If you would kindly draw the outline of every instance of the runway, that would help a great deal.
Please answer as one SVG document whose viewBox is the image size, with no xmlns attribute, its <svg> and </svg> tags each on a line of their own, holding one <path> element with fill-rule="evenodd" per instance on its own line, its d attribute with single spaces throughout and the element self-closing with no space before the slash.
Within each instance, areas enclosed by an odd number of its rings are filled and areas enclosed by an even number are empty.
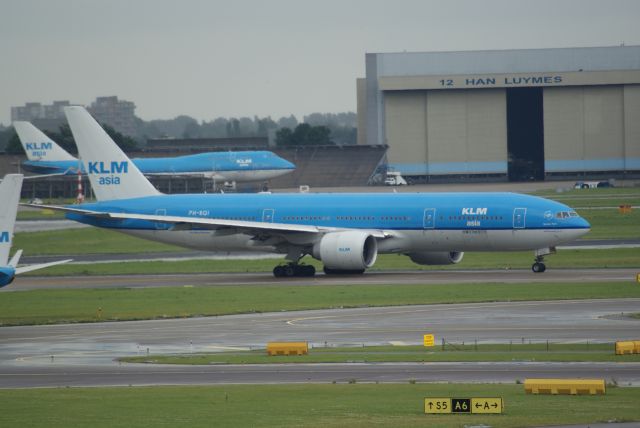
<svg viewBox="0 0 640 428">
<path fill-rule="evenodd" d="M 638 338 L 640 320 L 623 317 L 621 313 L 640 312 L 640 298 L 626 299 L 578 300 L 542 302 L 510 302 L 321 310 L 284 313 L 249 314 L 217 317 L 89 324 L 11 327 L 0 328 L 0 387 L 25 387 L 79 385 L 131 385 L 226 383 L 326 382 L 353 379 L 360 381 L 441 381 L 464 382 L 471 381 L 510 382 L 527 377 L 563 376 L 615 378 L 619 383 L 640 384 L 640 363 L 577 363 L 573 364 L 520 362 L 500 363 L 340 364 L 183 367 L 119 364 L 113 359 L 121 356 L 174 353 L 211 352 L 232 349 L 264 348 L 266 342 L 277 340 L 307 340 L 314 346 L 401 344 L 420 344 L 424 333 L 434 333 L 438 341 L 458 342 L 499 343 L 538 341 L 595 343 Z"/>
<path fill-rule="evenodd" d="M 14 292 L 43 289 L 82 288 L 127 288 L 166 287 L 190 285 L 194 286 L 265 285 L 297 285 L 301 286 L 355 284 L 427 284 L 460 283 L 572 283 L 622 281 L 635 281 L 640 269 L 550 269 L 542 274 L 535 274 L 528 269 L 510 270 L 477 270 L 369 271 L 362 275 L 327 275 L 319 274 L 312 278 L 274 278 L 271 273 L 214 273 L 192 274 L 140 275 L 78 276 L 56 277 L 20 277 L 11 286 L 0 289 L 0 293 L 5 292 Z"/>
<path fill-rule="evenodd" d="M 365 364 L 309 364 L 194 366 L 143 365 L 139 366 L 124 365 L 117 367 L 88 366 L 68 371 L 55 366 L 13 370 L 12 374 L 0 373 L 0 388 L 54 387 L 69 386 L 136 386 L 161 385 L 245 384 L 307 383 L 388 382 L 454 382 L 511 383 L 528 378 L 566 377 L 585 378 L 602 378 L 609 382 L 614 380 L 622 386 L 640 384 L 640 363 L 575 363 L 571 364 L 553 363 L 387 363 Z"/>
<path fill-rule="evenodd" d="M 173 252 L 154 252 L 138 254 L 121 253 L 91 254 L 64 254 L 34 256 L 26 254 L 21 259 L 24 264 L 46 263 L 62 259 L 72 258 L 74 264 L 89 263 L 106 263 L 152 261 L 182 261 L 186 260 L 253 259 L 259 258 L 264 259 L 268 258 L 282 261 L 283 254 L 248 252 L 218 252 L 196 251 L 177 251 Z M 569 249 L 601 249 L 624 248 L 640 248 L 640 239 L 581 239 L 556 248 L 561 251 Z"/>
</svg>

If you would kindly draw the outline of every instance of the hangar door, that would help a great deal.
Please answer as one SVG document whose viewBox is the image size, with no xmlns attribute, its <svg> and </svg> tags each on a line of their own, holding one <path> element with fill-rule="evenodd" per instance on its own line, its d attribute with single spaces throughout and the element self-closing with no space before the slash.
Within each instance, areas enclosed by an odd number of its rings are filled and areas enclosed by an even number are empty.
<svg viewBox="0 0 640 428">
<path fill-rule="evenodd" d="M 543 92 L 541 87 L 530 88 L 507 88 L 507 138 L 508 160 L 508 176 L 510 181 L 544 180 L 544 136 L 543 113 Z"/>
</svg>

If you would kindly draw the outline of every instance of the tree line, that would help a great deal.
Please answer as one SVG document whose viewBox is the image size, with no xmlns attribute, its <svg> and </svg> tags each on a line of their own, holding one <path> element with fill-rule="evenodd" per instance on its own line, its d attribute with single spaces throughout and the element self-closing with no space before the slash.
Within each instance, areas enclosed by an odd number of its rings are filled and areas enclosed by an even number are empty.
<svg viewBox="0 0 640 428">
<path fill-rule="evenodd" d="M 148 138 L 222 138 L 245 137 L 264 137 L 275 136 L 275 144 L 284 146 L 299 145 L 323 145 L 334 144 L 343 145 L 356 144 L 356 133 L 357 115 L 351 111 L 346 113 L 313 113 L 304 117 L 301 123 L 293 114 L 276 120 L 269 117 L 216 118 L 210 121 L 199 122 L 190 116 L 182 115 L 173 119 L 144 121 L 136 117 L 136 136 L 123 135 L 107 125 L 103 124 L 105 129 L 126 152 L 138 150 L 144 146 Z M 7 153 L 18 154 L 23 152 L 17 136 L 12 126 L 0 130 L 0 151 L 4 148 Z M 77 149 L 68 125 L 64 124 L 57 132 L 44 131 L 49 137 L 71 153 L 77 153 Z"/>
</svg>

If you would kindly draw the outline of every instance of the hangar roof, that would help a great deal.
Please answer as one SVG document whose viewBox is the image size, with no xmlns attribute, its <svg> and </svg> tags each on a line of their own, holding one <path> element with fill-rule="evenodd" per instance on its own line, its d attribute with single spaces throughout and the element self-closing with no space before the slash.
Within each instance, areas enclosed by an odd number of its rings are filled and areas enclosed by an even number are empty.
<svg viewBox="0 0 640 428">
<path fill-rule="evenodd" d="M 514 73 L 631 70 L 640 70 L 640 46 L 615 46 L 607 47 L 558 48 L 538 49 L 468 51 L 400 53 L 367 53 L 367 64 L 377 63 L 377 77 L 395 76 L 462 74 L 475 74 L 484 73 L 491 74 Z"/>
</svg>

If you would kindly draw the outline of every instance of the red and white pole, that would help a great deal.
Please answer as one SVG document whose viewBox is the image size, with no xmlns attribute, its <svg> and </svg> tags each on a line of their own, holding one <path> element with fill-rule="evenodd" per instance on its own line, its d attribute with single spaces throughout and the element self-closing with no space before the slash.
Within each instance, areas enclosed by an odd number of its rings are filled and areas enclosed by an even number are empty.
<svg viewBox="0 0 640 428">
<path fill-rule="evenodd" d="M 81 169 L 78 169 L 77 193 L 76 204 L 80 204 L 84 202 L 84 195 L 82 183 L 82 173 Z"/>
</svg>

